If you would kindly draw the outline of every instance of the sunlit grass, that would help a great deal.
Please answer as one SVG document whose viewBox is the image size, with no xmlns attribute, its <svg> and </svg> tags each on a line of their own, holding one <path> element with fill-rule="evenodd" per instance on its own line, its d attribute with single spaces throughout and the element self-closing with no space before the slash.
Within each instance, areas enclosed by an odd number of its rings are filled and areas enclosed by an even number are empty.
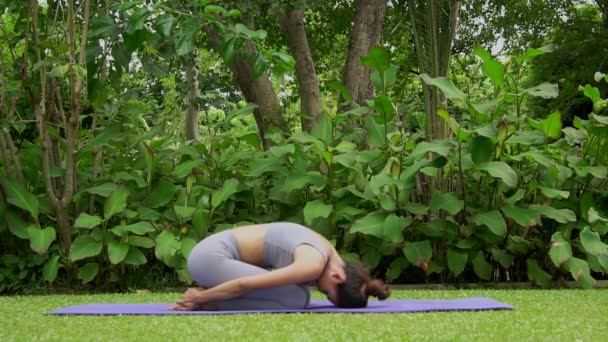
<svg viewBox="0 0 608 342">
<path fill-rule="evenodd" d="M 24 296 L 0 297 L 0 341 L 170 341 L 223 341 L 227 340 L 242 341 L 418 341 L 423 340 L 472 341 L 608 341 L 608 289 L 590 291 L 576 290 L 510 290 L 395 291 L 392 298 L 411 299 L 451 299 L 481 296 L 495 299 L 517 307 L 512 311 L 411 313 L 407 314 L 269 314 L 214 316 L 44 316 L 45 313 L 65 306 L 88 303 L 173 302 L 180 294 L 127 294 Z M 318 300 L 321 294 L 314 294 Z"/>
</svg>

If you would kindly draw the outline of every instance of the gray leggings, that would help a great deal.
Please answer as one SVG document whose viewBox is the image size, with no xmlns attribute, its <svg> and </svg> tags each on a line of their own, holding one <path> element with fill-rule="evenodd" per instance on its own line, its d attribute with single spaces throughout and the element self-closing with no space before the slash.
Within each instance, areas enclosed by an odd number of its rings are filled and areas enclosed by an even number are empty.
<svg viewBox="0 0 608 342">
<path fill-rule="evenodd" d="M 188 259 L 188 270 L 192 278 L 203 287 L 210 288 L 236 278 L 267 273 L 269 270 L 241 261 L 237 241 L 231 231 L 224 231 L 208 237 L 197 244 L 193 249 Z M 310 292 L 305 286 L 295 285 L 290 285 L 266 289 L 253 290 L 237 298 L 217 302 L 219 310 L 252 310 L 301 309 L 306 307 L 310 301 Z"/>
</svg>

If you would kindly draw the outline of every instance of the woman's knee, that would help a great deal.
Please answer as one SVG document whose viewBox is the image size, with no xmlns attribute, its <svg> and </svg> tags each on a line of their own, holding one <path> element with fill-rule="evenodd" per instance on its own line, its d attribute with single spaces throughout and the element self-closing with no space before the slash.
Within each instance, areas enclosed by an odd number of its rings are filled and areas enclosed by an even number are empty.
<svg viewBox="0 0 608 342">
<path fill-rule="evenodd" d="M 309 305 L 311 297 L 310 292 L 306 287 L 298 285 L 292 285 L 287 287 L 285 293 L 281 293 L 276 300 L 278 300 L 285 309 L 304 309 Z"/>
</svg>

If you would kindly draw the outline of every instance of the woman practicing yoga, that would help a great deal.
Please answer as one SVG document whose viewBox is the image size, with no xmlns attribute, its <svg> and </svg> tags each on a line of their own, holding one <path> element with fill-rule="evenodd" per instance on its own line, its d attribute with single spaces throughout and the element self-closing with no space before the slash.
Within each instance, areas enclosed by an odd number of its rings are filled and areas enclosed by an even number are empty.
<svg viewBox="0 0 608 342">
<path fill-rule="evenodd" d="M 389 296 L 391 290 L 383 281 L 370 279 L 369 273 L 358 263 L 343 260 L 329 241 L 309 228 L 293 223 L 271 223 L 239 227 L 214 234 L 201 241 L 192 251 L 188 259 L 188 270 L 194 281 L 200 284 L 203 288 L 190 288 L 181 300 L 171 307 L 171 310 L 253 310 L 276 309 L 303 309 L 310 303 L 310 293 L 306 285 L 316 285 L 321 292 L 325 293 L 330 301 L 337 306 L 352 308 L 367 306 L 367 297 L 372 295 L 382 300 Z"/>
</svg>

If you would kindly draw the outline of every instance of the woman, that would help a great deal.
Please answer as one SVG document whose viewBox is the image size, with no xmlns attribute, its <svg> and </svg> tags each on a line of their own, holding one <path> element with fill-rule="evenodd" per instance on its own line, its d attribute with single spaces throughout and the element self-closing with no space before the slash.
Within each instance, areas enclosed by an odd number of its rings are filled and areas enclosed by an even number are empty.
<svg viewBox="0 0 608 342">
<path fill-rule="evenodd" d="M 319 290 L 327 295 L 328 299 L 337 306 L 353 308 L 366 306 L 368 296 L 372 295 L 382 300 L 389 296 L 391 290 L 383 281 L 370 279 L 368 272 L 357 263 L 343 261 L 333 246 L 319 234 L 303 226 L 292 223 L 273 223 L 247 226 L 219 232 L 204 239 L 193 249 L 188 259 L 188 270 L 194 280 L 204 288 L 190 288 L 185 294 L 183 299 L 172 306 L 170 310 L 253 310 L 276 309 L 303 309 L 310 303 L 310 293 L 306 286 L 316 284 Z"/>
</svg>

